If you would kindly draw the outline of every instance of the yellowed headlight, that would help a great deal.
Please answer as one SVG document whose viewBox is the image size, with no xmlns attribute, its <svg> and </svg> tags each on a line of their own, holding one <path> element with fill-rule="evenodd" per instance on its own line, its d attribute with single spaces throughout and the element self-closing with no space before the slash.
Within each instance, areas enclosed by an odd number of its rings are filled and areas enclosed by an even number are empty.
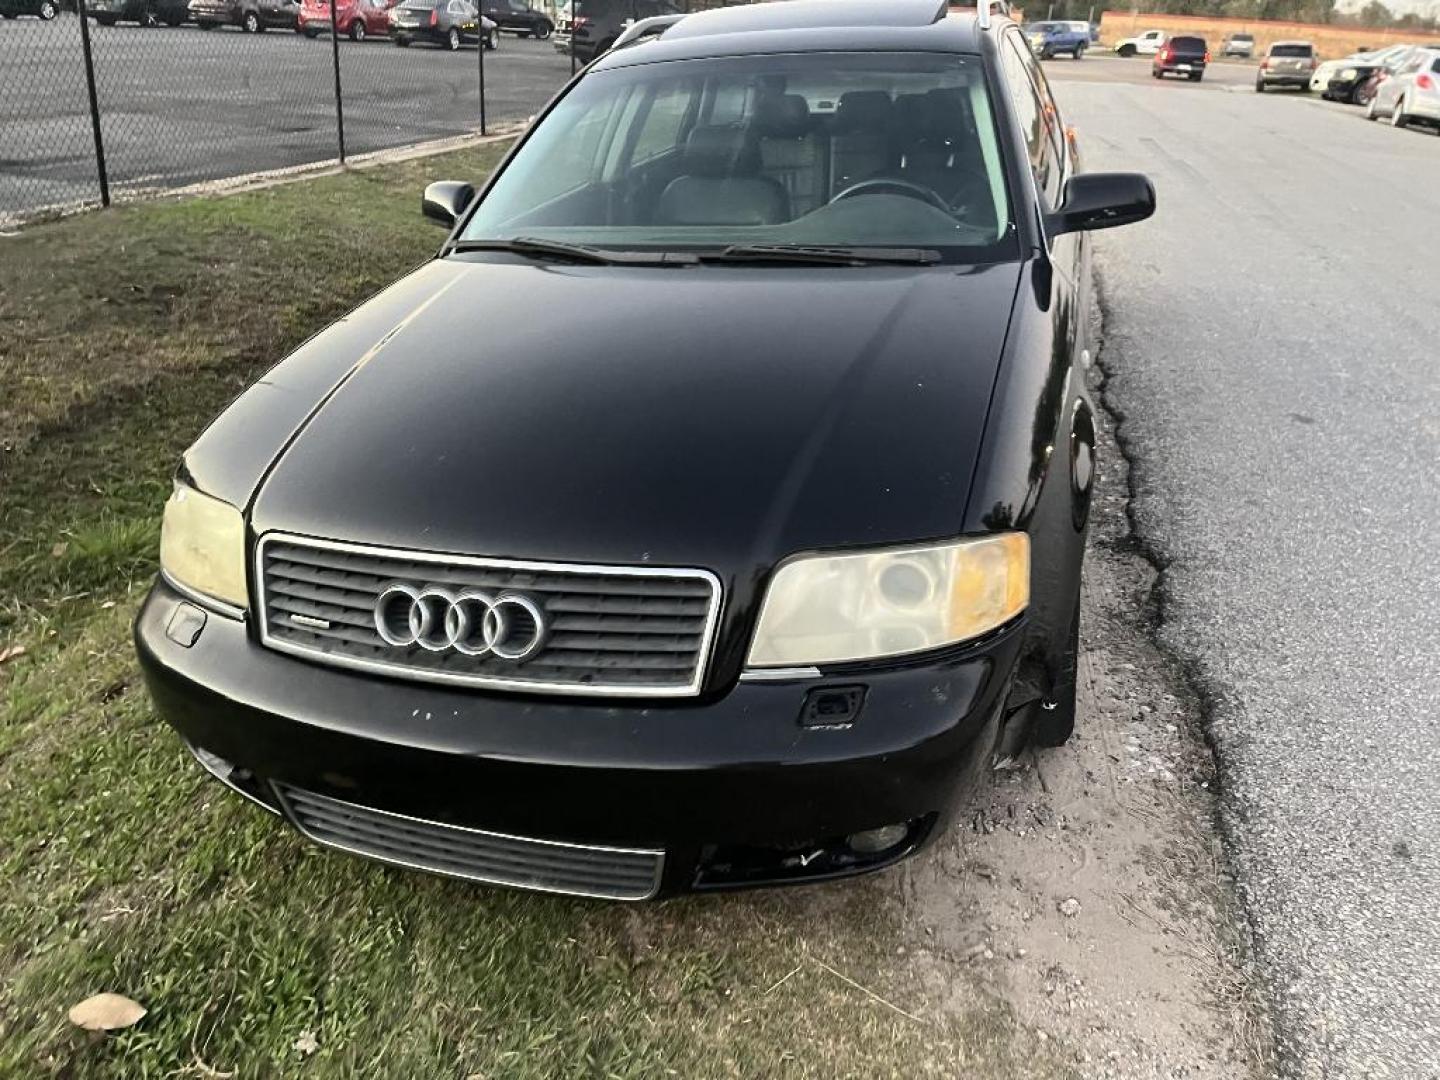
<svg viewBox="0 0 1440 1080">
<path fill-rule="evenodd" d="M 240 512 L 225 502 L 205 495 L 178 481 L 164 509 L 161 536 L 161 566 L 167 577 L 184 587 L 236 607 L 245 608 L 247 603 L 244 550 L 244 522 Z"/>
<path fill-rule="evenodd" d="M 1029 602 L 1030 566 L 1028 534 L 1016 532 L 929 546 L 798 558 L 781 566 L 770 583 L 747 661 L 751 667 L 810 665 L 902 655 L 969 640 L 999 627 L 1023 611 Z"/>
</svg>

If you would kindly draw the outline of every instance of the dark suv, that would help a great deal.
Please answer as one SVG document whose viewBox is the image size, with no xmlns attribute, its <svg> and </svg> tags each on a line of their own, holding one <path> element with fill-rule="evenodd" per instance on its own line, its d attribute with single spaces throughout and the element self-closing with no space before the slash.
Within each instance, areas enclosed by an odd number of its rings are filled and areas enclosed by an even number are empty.
<svg viewBox="0 0 1440 1080">
<path fill-rule="evenodd" d="M 499 29 L 542 40 L 549 37 L 553 29 L 553 22 L 544 12 L 530 6 L 522 0 L 485 0 L 480 7 L 483 15 L 495 23 Z"/>
<path fill-rule="evenodd" d="M 1182 75 L 1193 81 L 1201 81 L 1210 58 L 1207 42 L 1203 38 L 1192 36 L 1175 36 L 1167 40 L 1156 53 L 1152 61 L 1152 76 L 1158 79 L 1168 74 Z"/>
<path fill-rule="evenodd" d="M 211 773 L 321 844 L 396 864 L 474 880 L 624 900 L 686 890 L 822 880 L 888 866 L 942 833 L 975 774 L 1031 743 L 1061 744 L 1074 728 L 1081 568 L 1095 466 L 1095 416 L 1086 386 L 1093 308 L 1088 231 L 1142 220 L 1154 210 L 1152 186 L 1137 174 L 1081 174 L 1057 103 L 1018 26 L 998 16 L 950 16 L 937 0 L 795 0 L 698 13 L 597 60 L 552 102 L 478 191 L 463 181 L 430 184 L 421 205 L 451 231 L 435 258 L 309 340 L 236 399 L 184 454 L 162 524 L 161 575 L 136 618 L 137 649 L 155 704 Z"/>
<path fill-rule="evenodd" d="M 296 29 L 298 22 L 301 0 L 189 0 L 188 14 L 202 30 L 212 30 L 222 25 L 234 25 L 249 33 L 259 33 L 269 28 Z"/>
<path fill-rule="evenodd" d="M 572 52 L 581 61 L 588 61 L 610 49 L 630 22 L 663 15 L 678 14 L 682 9 L 670 0 L 572 0 L 561 9 L 554 45 L 558 52 Z"/>
</svg>

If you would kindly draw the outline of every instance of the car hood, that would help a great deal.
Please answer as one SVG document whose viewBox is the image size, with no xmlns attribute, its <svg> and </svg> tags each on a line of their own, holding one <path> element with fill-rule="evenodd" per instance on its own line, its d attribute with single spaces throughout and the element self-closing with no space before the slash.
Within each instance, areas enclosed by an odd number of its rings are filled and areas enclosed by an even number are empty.
<svg viewBox="0 0 1440 1080">
<path fill-rule="evenodd" d="M 358 356 L 353 323 L 365 323 L 367 305 L 307 344 L 303 364 L 348 349 L 347 371 L 274 463 L 251 507 L 253 527 L 381 545 L 516 558 L 699 566 L 730 573 L 767 566 L 792 551 L 949 536 L 960 530 L 1018 277 L 1015 264 L 973 268 L 627 268 L 537 264 L 484 256 L 446 259 L 427 287 L 395 285 L 411 302 L 401 315 L 384 293 L 371 303 L 395 319 Z M 283 388 L 289 377 L 283 363 L 267 381 Z"/>
</svg>

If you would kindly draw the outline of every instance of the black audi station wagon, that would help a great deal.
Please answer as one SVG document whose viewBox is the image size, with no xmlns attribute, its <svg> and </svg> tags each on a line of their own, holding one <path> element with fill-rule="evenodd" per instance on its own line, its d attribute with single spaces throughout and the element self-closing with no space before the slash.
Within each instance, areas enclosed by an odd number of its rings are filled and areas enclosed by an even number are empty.
<svg viewBox="0 0 1440 1080">
<path fill-rule="evenodd" d="M 1081 173 L 1055 101 L 1018 27 L 996 15 L 951 15 L 935 0 L 789 0 L 641 24 L 563 90 L 479 191 L 456 181 L 427 188 L 423 210 L 453 228 L 437 257 L 312 338 L 239 397 L 186 452 L 162 521 L 161 575 L 137 617 L 136 643 L 155 703 L 208 771 L 318 842 L 387 862 L 478 881 L 608 898 L 825 879 L 879 868 L 913 853 L 942 830 L 976 771 L 1026 743 L 1062 743 L 1073 727 L 1080 580 L 1096 431 L 1084 383 L 1092 296 L 1087 232 L 1152 214 L 1155 193 L 1140 175 Z"/>
</svg>

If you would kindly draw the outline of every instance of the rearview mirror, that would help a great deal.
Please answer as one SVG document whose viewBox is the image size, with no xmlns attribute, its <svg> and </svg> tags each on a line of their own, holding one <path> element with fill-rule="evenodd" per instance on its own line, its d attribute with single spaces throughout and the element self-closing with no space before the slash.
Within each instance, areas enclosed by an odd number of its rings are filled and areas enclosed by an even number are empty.
<svg viewBox="0 0 1440 1080">
<path fill-rule="evenodd" d="M 455 181 L 439 181 L 427 185 L 422 196 L 422 212 L 424 216 L 448 228 L 452 228 L 476 195 L 472 184 Z"/>
<path fill-rule="evenodd" d="M 1067 183 L 1061 207 L 1048 217 L 1047 224 L 1052 235 L 1077 231 L 1110 228 L 1142 221 L 1154 213 L 1156 202 L 1154 187 L 1148 178 L 1141 173 L 1088 173 L 1075 176 Z"/>
</svg>

